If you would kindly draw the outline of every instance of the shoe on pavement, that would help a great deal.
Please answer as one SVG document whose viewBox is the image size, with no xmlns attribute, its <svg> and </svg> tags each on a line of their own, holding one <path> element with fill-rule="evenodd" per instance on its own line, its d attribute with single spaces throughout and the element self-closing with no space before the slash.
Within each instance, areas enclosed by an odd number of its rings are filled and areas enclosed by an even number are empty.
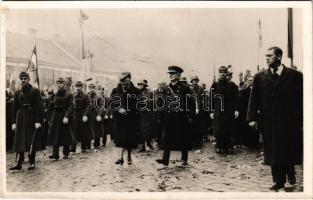
<svg viewBox="0 0 313 200">
<path fill-rule="evenodd" d="M 280 189 L 284 188 L 284 184 L 276 184 L 272 186 L 271 185 L 270 190 L 273 190 L 278 191 Z"/>
<path fill-rule="evenodd" d="M 8 169 L 10 170 L 21 170 L 22 168 L 22 166 L 18 164 L 10 168 Z"/>
<path fill-rule="evenodd" d="M 35 164 L 34 163 L 30 163 L 28 169 L 29 170 L 34 170 L 35 168 Z"/>
<path fill-rule="evenodd" d="M 162 159 L 157 159 L 156 161 L 157 163 L 162 164 L 166 166 L 170 165 L 168 164 L 170 163 Z"/>
</svg>

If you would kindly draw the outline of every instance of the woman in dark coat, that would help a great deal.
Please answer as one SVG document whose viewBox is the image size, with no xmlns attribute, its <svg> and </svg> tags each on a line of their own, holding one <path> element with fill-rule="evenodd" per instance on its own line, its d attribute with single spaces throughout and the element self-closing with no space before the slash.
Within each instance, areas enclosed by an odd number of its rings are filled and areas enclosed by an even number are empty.
<svg viewBox="0 0 313 200">
<path fill-rule="evenodd" d="M 128 149 L 128 164 L 132 164 L 131 153 L 131 149 L 137 148 L 138 142 L 138 115 L 136 107 L 136 98 L 139 94 L 139 90 L 135 87 L 131 81 L 131 76 L 129 72 L 122 73 L 120 78 L 120 82 L 116 88 L 114 88 L 111 94 L 111 99 L 110 106 L 113 113 L 113 118 L 115 122 L 114 124 L 115 142 L 116 146 L 122 148 L 121 158 L 114 163 L 123 165 L 124 161 L 123 157 L 124 149 Z"/>
<path fill-rule="evenodd" d="M 47 111 L 47 119 L 49 122 L 49 128 L 47 138 L 47 144 L 53 146 L 53 154 L 49 156 L 50 159 L 54 159 L 59 160 L 59 147 L 63 145 L 63 152 L 64 158 L 68 158 L 69 153 L 70 151 L 69 147 L 73 144 L 74 139 L 73 134 L 71 127 L 73 110 L 73 95 L 69 92 L 65 90 L 64 85 L 64 79 L 62 78 L 57 79 L 58 89 L 56 93 L 52 98 Z"/>
<path fill-rule="evenodd" d="M 74 96 L 74 120 L 74 134 L 77 141 L 81 142 L 81 145 L 82 153 L 85 153 L 89 143 L 90 146 L 90 141 L 95 138 L 94 137 L 94 133 L 92 125 L 92 122 L 88 117 L 90 113 L 92 106 L 89 96 L 82 91 L 83 87 L 83 83 L 79 81 L 75 84 L 76 89 L 76 93 Z"/>
</svg>

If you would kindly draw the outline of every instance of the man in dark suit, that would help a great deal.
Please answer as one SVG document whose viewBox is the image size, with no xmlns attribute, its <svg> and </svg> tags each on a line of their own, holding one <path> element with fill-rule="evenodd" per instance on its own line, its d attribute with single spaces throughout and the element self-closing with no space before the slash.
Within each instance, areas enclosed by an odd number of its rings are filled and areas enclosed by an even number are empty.
<svg viewBox="0 0 313 200">
<path fill-rule="evenodd" d="M 296 181 L 294 165 L 302 164 L 303 148 L 303 78 L 302 73 L 287 67 L 281 63 L 283 52 L 279 47 L 272 47 L 267 50 L 266 59 L 269 68 L 256 74 L 253 83 L 249 104 L 247 118 L 251 127 L 256 127 L 257 119 L 259 114 L 258 127 L 263 136 L 264 150 L 264 164 L 271 166 L 274 185 L 270 189 L 276 191 L 284 187 L 287 175 L 289 184 L 294 185 Z"/>
</svg>

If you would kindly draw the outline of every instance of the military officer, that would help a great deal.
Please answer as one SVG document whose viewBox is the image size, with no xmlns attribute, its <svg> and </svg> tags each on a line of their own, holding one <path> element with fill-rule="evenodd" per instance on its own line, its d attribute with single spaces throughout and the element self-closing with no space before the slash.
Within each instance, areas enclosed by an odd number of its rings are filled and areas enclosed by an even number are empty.
<svg viewBox="0 0 313 200">
<path fill-rule="evenodd" d="M 94 143 L 93 145 L 95 149 L 99 149 L 100 147 L 100 140 L 103 136 L 104 138 L 104 134 L 103 121 L 102 123 L 103 118 L 103 114 L 104 110 L 103 111 L 104 103 L 104 98 L 103 98 L 96 93 L 96 87 L 95 85 L 91 83 L 89 86 L 90 91 L 88 94 L 90 98 L 92 105 L 91 109 L 90 114 L 89 114 L 93 130 L 94 130 Z"/>
<path fill-rule="evenodd" d="M 209 96 L 212 97 L 212 104 L 213 108 L 211 111 L 210 116 L 213 120 L 213 130 L 216 141 L 216 152 L 226 156 L 229 152 L 231 145 L 232 128 L 233 120 L 239 116 L 239 113 L 237 109 L 238 91 L 226 77 L 228 68 L 222 65 L 219 69 L 219 80 L 213 83 L 210 91 L 213 93 Z"/>
<path fill-rule="evenodd" d="M 192 123 L 194 115 L 191 101 L 186 98 L 191 95 L 191 91 L 189 87 L 184 83 L 180 82 L 180 78 L 183 71 L 183 69 L 177 66 L 169 66 L 168 71 L 170 78 L 170 82 L 166 89 L 167 107 L 166 105 L 164 120 L 164 136 L 163 140 L 164 144 L 164 150 L 162 159 L 158 159 L 155 161 L 168 167 L 170 156 L 170 151 L 182 151 L 182 165 L 187 165 L 188 157 L 188 152 L 191 148 L 191 143 L 190 141 L 191 137 L 188 131 L 188 124 Z"/>
<path fill-rule="evenodd" d="M 48 133 L 47 138 L 47 144 L 52 145 L 53 149 L 53 153 L 48 158 L 58 160 L 59 158 L 59 147 L 63 145 L 63 158 L 66 159 L 68 158 L 70 151 L 70 145 L 72 145 L 74 140 L 72 127 L 71 125 L 72 121 L 73 109 L 73 96 L 70 92 L 65 89 L 65 81 L 62 77 L 56 80 L 57 86 L 57 90 L 56 94 L 52 98 L 47 111 L 49 114 L 47 118 L 49 125 Z"/>
<path fill-rule="evenodd" d="M 92 126 L 91 120 L 88 117 L 90 112 L 92 108 L 92 104 L 88 95 L 83 92 L 83 84 L 81 81 L 77 81 L 75 84 L 76 91 L 74 97 L 74 128 L 74 133 L 75 137 L 78 142 L 81 142 L 81 149 L 82 153 L 86 153 L 86 149 L 90 146 L 90 142 L 94 137 L 94 132 Z"/>
<path fill-rule="evenodd" d="M 21 89 L 17 90 L 14 95 L 13 103 L 12 120 L 12 130 L 15 131 L 13 149 L 13 151 L 17 153 L 17 161 L 16 165 L 10 168 L 10 170 L 22 170 L 22 162 L 24 159 L 24 152 L 29 152 L 29 165 L 28 170 L 32 170 L 35 169 L 35 160 L 36 150 L 40 150 L 42 141 L 40 131 L 43 118 L 43 104 L 41 98 L 40 91 L 29 83 L 30 80 L 28 72 L 21 72 L 19 76 L 21 83 Z"/>
</svg>

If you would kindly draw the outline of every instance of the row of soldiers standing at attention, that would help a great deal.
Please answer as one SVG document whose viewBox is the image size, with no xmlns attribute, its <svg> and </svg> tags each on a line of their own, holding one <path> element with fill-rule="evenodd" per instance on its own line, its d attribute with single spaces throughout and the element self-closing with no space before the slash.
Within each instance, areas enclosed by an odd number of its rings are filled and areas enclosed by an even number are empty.
<svg viewBox="0 0 313 200">
<path fill-rule="evenodd" d="M 179 132 L 183 130 L 188 132 L 186 140 L 178 143 L 189 143 L 187 149 L 201 149 L 203 142 L 207 142 L 211 123 L 216 142 L 216 152 L 226 155 L 235 144 L 245 144 L 240 139 L 251 137 L 250 133 L 238 138 L 247 131 L 239 128 L 245 123 L 235 123 L 235 119 L 238 115 L 238 102 L 246 102 L 250 94 L 245 95 L 245 99 L 239 99 L 238 87 L 231 80 L 232 73 L 228 71 L 227 67 L 221 66 L 219 70 L 219 80 L 212 85 L 211 92 L 224 96 L 223 101 L 212 99 L 214 109 L 210 110 L 203 109 L 206 100 L 204 96 L 210 93 L 201 85 L 197 76 L 192 76 L 189 85 L 185 77 L 177 77 L 173 80 L 179 81 L 179 87 L 173 89 L 164 82 L 158 84 L 158 88 L 154 92 L 149 89 L 147 80 L 140 80 L 135 87 L 130 80 L 131 74 L 127 72 L 121 74 L 120 83 L 112 92 L 111 98 L 118 94 L 123 95 L 122 85 L 125 79 L 129 79 L 129 84 L 136 95 L 141 95 L 143 106 L 146 102 L 149 109 L 135 110 L 132 123 L 119 125 L 120 113 L 112 111 L 110 107 L 110 97 L 104 96 L 104 88 L 93 84 L 89 84 L 89 94 L 83 91 L 83 83 L 79 81 L 74 84 L 76 90 L 71 90 L 72 86 L 67 79 L 59 78 L 56 82 L 57 88 L 55 92 L 48 90 L 46 94 L 28 84 L 29 75 L 23 71 L 20 76 L 22 87 L 15 93 L 14 97 L 7 93 L 7 114 L 13 113 L 13 118 L 7 115 L 7 130 L 11 131 L 10 123 L 14 132 L 25 132 L 20 128 L 16 129 L 16 124 L 24 124 L 26 132 L 21 135 L 11 133 L 7 134 L 7 148 L 13 143 L 11 135 L 15 135 L 13 149 L 17 154 L 17 165 L 10 169 L 21 169 L 21 164 L 24 157 L 22 152 L 30 151 L 32 145 L 33 153 L 46 148 L 46 145 L 52 146 L 52 153 L 48 158 L 59 160 L 59 147 L 63 146 L 63 159 L 69 158 L 70 151 L 75 153 L 77 143 L 81 143 L 81 152 L 84 153 L 91 148 L 93 140 L 93 148 L 98 149 L 100 145 L 105 146 L 107 142 L 107 134 L 111 134 L 111 139 L 118 145 L 120 129 L 133 130 L 134 134 L 131 140 L 135 141 L 131 147 L 139 147 L 141 152 L 146 151 L 146 147 L 152 150 L 156 147 L 152 143 L 155 140 L 159 149 L 164 149 L 164 130 L 173 128 L 173 141 L 166 145 L 172 146 L 176 141 L 180 141 L 182 138 Z M 164 97 L 169 98 L 175 93 L 181 93 L 180 88 L 187 88 L 189 94 L 196 98 L 187 100 L 191 109 L 190 115 L 192 117 L 185 128 L 181 128 L 182 122 L 174 120 L 168 127 L 165 122 L 169 117 L 172 111 L 163 109 L 153 110 L 154 104 L 159 108 L 164 106 Z M 29 127 L 28 122 L 21 118 L 33 114 L 30 119 L 37 122 L 36 128 Z M 168 74 L 182 73 L 182 68 L 172 65 Z M 30 160 L 30 169 L 34 168 L 34 154 Z M 222 105 L 227 112 L 220 112 Z M 240 107 L 247 110 L 247 102 L 245 105 Z M 20 112 L 26 108 L 28 112 Z M 246 145 L 252 144 L 250 140 Z M 175 127 L 181 127 L 177 131 Z M 122 99 L 122 103 L 127 102 Z M 257 137 L 254 142 L 257 143 Z M 233 134 L 239 132 L 241 134 Z"/>
</svg>

